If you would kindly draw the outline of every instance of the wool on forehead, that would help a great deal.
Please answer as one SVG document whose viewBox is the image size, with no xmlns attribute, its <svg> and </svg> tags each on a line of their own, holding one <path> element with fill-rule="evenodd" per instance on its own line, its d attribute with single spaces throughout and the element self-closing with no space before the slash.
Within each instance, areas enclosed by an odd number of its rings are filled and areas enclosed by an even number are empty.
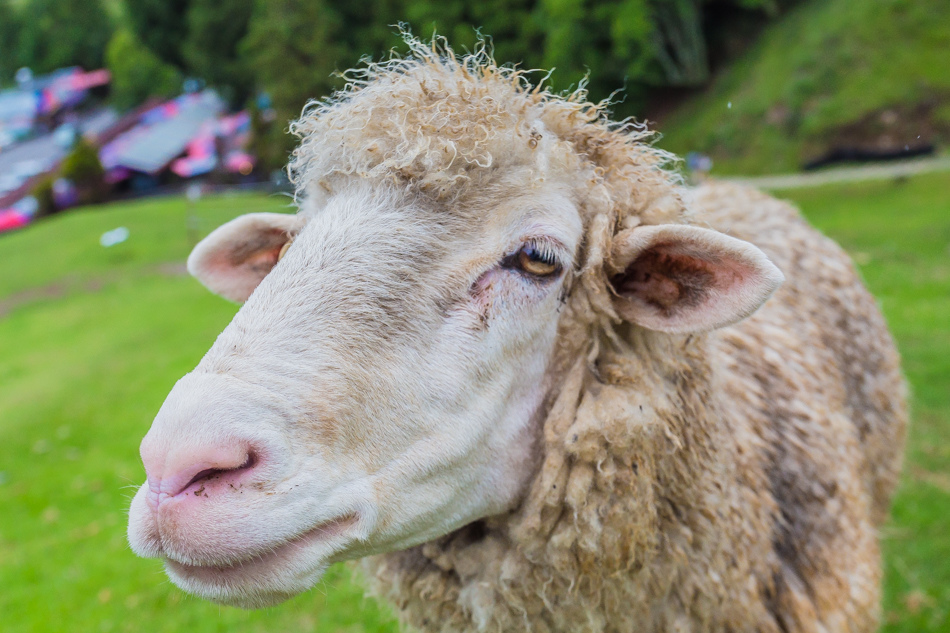
<svg viewBox="0 0 950 633">
<path fill-rule="evenodd" d="M 301 139 L 288 168 L 299 197 L 325 197 L 349 177 L 387 181 L 441 198 L 458 198 L 518 168 L 532 168 L 538 178 L 570 176 L 580 199 L 597 198 L 586 216 L 608 211 L 614 223 L 631 214 L 656 217 L 645 222 L 674 221 L 682 212 L 677 179 L 664 169 L 672 157 L 651 145 L 652 133 L 634 122 L 611 123 L 605 103 L 590 103 L 584 90 L 559 95 L 529 81 L 529 72 L 498 64 L 484 46 L 459 57 L 444 42 L 435 41 L 428 45 L 407 35 L 410 54 L 345 72 L 347 86 L 327 99 L 311 102 L 290 129 Z"/>
</svg>

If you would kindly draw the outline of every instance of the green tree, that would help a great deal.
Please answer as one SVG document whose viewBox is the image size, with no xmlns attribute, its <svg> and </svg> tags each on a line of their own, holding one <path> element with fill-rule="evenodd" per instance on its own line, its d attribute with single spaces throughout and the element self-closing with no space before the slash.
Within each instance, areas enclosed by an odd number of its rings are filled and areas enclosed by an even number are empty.
<svg viewBox="0 0 950 633">
<path fill-rule="evenodd" d="M 707 82 L 710 71 L 706 11 L 713 2 L 739 12 L 767 16 L 797 0 L 483 0 L 477 3 L 464 0 L 377 0 L 365 3 L 333 3 L 328 0 L 256 0 L 247 35 L 240 45 L 258 87 L 270 93 L 278 113 L 277 135 L 281 133 L 289 120 L 298 115 L 307 100 L 325 95 L 342 84 L 332 73 L 356 65 L 364 54 L 378 59 L 390 49 L 403 47 L 392 25 L 403 20 L 420 36 L 445 35 L 457 52 L 475 45 L 480 32 L 489 38 L 497 60 L 519 64 L 523 68 L 556 69 L 549 79 L 555 90 L 564 90 L 585 81 L 592 98 L 599 101 L 624 88 L 624 102 L 615 108 L 620 116 L 642 114 L 647 97 L 656 86 L 697 86 Z M 292 140 L 280 140 L 287 149 Z"/>
<path fill-rule="evenodd" d="M 17 48 L 17 64 L 30 67 L 36 72 L 48 72 L 65 66 L 78 65 L 86 69 L 100 68 L 103 64 L 105 50 L 114 28 L 112 21 L 99 0 L 31 0 L 22 10 Z"/>
<path fill-rule="evenodd" d="M 652 3 L 653 17 L 652 42 L 653 46 L 652 52 L 664 75 L 665 83 L 681 86 L 699 86 L 707 81 L 709 74 L 707 48 L 702 26 L 702 2 L 698 0 L 656 0 Z"/>
<path fill-rule="evenodd" d="M 185 71 L 186 65 L 183 50 L 188 31 L 187 27 L 188 11 L 191 4 L 190 0 L 125 0 L 126 13 L 132 29 L 139 40 L 162 60 Z M 221 11 L 226 11 L 222 6 Z"/>
<path fill-rule="evenodd" d="M 497 59 L 520 64 L 524 67 L 536 68 L 541 61 L 540 49 L 544 42 L 544 34 L 537 13 L 538 0 L 486 0 L 476 3 L 458 1 L 442 2 L 435 0 L 405 1 L 404 18 L 415 32 L 423 37 L 436 33 L 445 36 L 456 49 L 471 49 L 480 35 L 489 38 Z"/>
<path fill-rule="evenodd" d="M 244 59 L 239 53 L 239 44 L 246 36 L 255 0 L 231 0 L 224 4 L 217 0 L 126 0 L 127 13 L 132 30 L 139 40 L 161 60 L 178 68 L 181 72 L 204 80 L 218 89 L 235 103 L 240 103 L 251 93 L 254 83 L 254 75 L 245 66 Z"/>
<path fill-rule="evenodd" d="M 277 117 L 275 122 L 267 127 L 269 139 L 279 150 L 268 154 L 279 158 L 279 162 L 264 166 L 270 168 L 283 166 L 287 154 L 294 144 L 293 140 L 286 132 L 289 121 L 297 117 L 308 100 L 326 95 L 343 84 L 337 73 L 355 65 L 364 54 L 378 57 L 400 42 L 393 26 L 404 16 L 406 0 L 380 0 L 364 3 L 338 3 L 327 0 L 256 0 L 247 35 L 239 46 L 258 87 L 270 95 Z"/>
<path fill-rule="evenodd" d="M 297 116 L 308 98 L 325 94 L 335 86 L 330 76 L 339 59 L 349 59 L 342 35 L 343 20 L 338 10 L 325 0 L 258 0 L 255 4 L 248 33 L 241 44 L 241 52 L 259 87 L 269 92 L 278 119 L 270 126 L 256 126 L 257 137 L 254 144 L 266 143 L 276 149 L 265 153 L 274 162 L 263 166 L 268 169 L 281 166 L 293 145 L 293 140 L 286 132 L 288 122 Z"/>
<path fill-rule="evenodd" d="M 353 45 L 356 38 L 368 40 L 366 31 L 348 27 L 342 3 L 338 4 L 323 0 L 257 0 L 248 33 L 241 45 L 242 52 L 260 87 L 268 91 L 276 110 L 285 122 L 298 114 L 308 98 L 320 96 L 340 85 L 332 76 L 334 70 L 344 70 L 359 54 Z M 378 3 L 366 3 L 366 14 L 378 8 Z M 377 46 L 360 52 L 379 51 Z"/>
<path fill-rule="evenodd" d="M 180 90 L 182 79 L 181 75 L 175 67 L 162 61 L 151 50 L 147 48 L 129 31 L 123 29 L 116 32 L 110 40 L 106 50 L 106 64 L 112 74 L 112 101 L 118 108 L 129 108 L 140 104 L 150 97 L 168 98 L 177 94 Z"/>
<path fill-rule="evenodd" d="M 18 34 L 20 29 L 19 16 L 6 0 L 0 0 L 0 86 L 10 81 L 17 67 Z"/>
<path fill-rule="evenodd" d="M 586 79 L 592 98 L 601 99 L 626 86 L 628 105 L 632 109 L 639 104 L 638 86 L 640 81 L 652 79 L 656 74 L 652 64 L 652 38 L 653 26 L 649 0 L 611 0 L 596 2 L 581 0 L 541 0 L 535 10 L 535 16 L 544 35 L 540 59 L 531 61 L 540 67 L 557 69 L 552 77 L 555 88 L 562 89 Z"/>
<path fill-rule="evenodd" d="M 202 78 L 210 84 L 217 87 L 234 102 L 241 103 L 247 98 L 253 88 L 253 77 L 245 65 L 245 60 L 239 54 L 238 45 L 247 34 L 249 21 L 253 10 L 254 0 L 229 0 L 226 11 L 218 0 L 191 0 L 186 15 L 187 32 L 181 50 L 187 72 Z"/>
</svg>

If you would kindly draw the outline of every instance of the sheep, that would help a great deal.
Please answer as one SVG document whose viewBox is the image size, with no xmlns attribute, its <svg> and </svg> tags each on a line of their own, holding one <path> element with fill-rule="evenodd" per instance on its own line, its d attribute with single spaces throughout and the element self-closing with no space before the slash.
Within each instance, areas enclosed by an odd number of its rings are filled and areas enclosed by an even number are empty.
<svg viewBox="0 0 950 633">
<path fill-rule="evenodd" d="M 244 305 L 196 368 L 173 388 L 141 446 L 148 479 L 131 504 L 128 540 L 136 554 L 163 558 L 170 578 L 184 589 L 214 601 L 250 608 L 277 603 L 312 586 L 330 563 L 359 559 L 372 593 L 392 603 L 404 624 L 421 631 L 769 632 L 874 631 L 879 617 L 881 571 L 876 529 L 884 521 L 899 470 L 907 415 L 898 355 L 878 308 L 843 250 L 809 226 L 792 206 L 744 186 L 713 182 L 687 189 L 642 125 L 610 122 L 606 104 L 589 103 L 582 89 L 565 97 L 529 83 L 527 72 L 497 64 L 483 47 L 465 55 L 409 38 L 411 54 L 352 71 L 342 93 L 310 105 L 292 128 L 301 140 L 289 166 L 300 209 L 296 215 L 250 214 L 222 226 L 194 248 L 188 268 L 209 289 Z"/>
</svg>

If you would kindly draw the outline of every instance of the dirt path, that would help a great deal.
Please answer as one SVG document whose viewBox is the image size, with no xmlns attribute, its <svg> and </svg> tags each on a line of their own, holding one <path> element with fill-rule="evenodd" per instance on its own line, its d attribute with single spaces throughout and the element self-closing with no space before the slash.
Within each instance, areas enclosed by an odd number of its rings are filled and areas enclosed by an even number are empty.
<svg viewBox="0 0 950 633">
<path fill-rule="evenodd" d="M 950 171 L 950 156 L 939 156 L 884 164 L 830 169 L 815 172 L 753 177 L 722 178 L 726 180 L 751 185 L 761 189 L 772 190 L 803 188 L 835 183 L 841 183 L 898 178 L 931 172 Z"/>
</svg>

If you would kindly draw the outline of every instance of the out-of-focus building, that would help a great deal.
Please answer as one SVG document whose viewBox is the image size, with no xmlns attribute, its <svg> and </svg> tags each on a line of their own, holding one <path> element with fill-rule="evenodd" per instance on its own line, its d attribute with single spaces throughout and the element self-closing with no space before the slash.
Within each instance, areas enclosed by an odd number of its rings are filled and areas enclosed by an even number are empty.
<svg viewBox="0 0 950 633">
<path fill-rule="evenodd" d="M 100 160 L 107 171 L 106 180 L 112 184 L 128 183 L 131 188 L 138 189 L 154 186 L 171 177 L 185 179 L 206 174 L 215 170 L 232 171 L 246 175 L 254 168 L 253 158 L 243 152 L 250 130 L 250 119 L 246 111 L 226 116 L 224 102 L 210 89 L 198 93 L 187 94 L 149 110 L 141 118 L 138 124 L 103 147 L 100 152 Z"/>
<path fill-rule="evenodd" d="M 109 71 L 103 69 L 87 72 L 77 67 L 60 69 L 51 74 L 21 81 L 18 87 L 0 92 L 0 150 L 37 133 L 48 131 L 60 122 L 58 118 L 82 103 L 93 89 L 108 85 L 111 79 Z"/>
<path fill-rule="evenodd" d="M 106 171 L 105 182 L 116 193 L 147 194 L 162 185 L 175 185 L 185 180 L 213 172 L 230 183 L 250 176 L 256 159 L 245 151 L 250 135 L 250 115 L 245 111 L 228 115 L 225 102 L 212 90 L 188 93 L 164 103 L 147 103 L 122 116 L 110 108 L 86 100 L 91 91 L 108 83 L 110 74 L 104 70 L 87 73 L 77 68 L 69 68 L 38 78 L 24 77 L 18 88 L 0 92 L 0 232 L 25 225 L 37 214 L 38 204 L 31 194 L 38 185 L 58 173 L 61 164 L 81 137 L 99 149 L 99 159 Z M 77 203 L 76 188 L 68 180 L 58 178 L 52 182 L 52 210 L 60 209 Z"/>
</svg>

